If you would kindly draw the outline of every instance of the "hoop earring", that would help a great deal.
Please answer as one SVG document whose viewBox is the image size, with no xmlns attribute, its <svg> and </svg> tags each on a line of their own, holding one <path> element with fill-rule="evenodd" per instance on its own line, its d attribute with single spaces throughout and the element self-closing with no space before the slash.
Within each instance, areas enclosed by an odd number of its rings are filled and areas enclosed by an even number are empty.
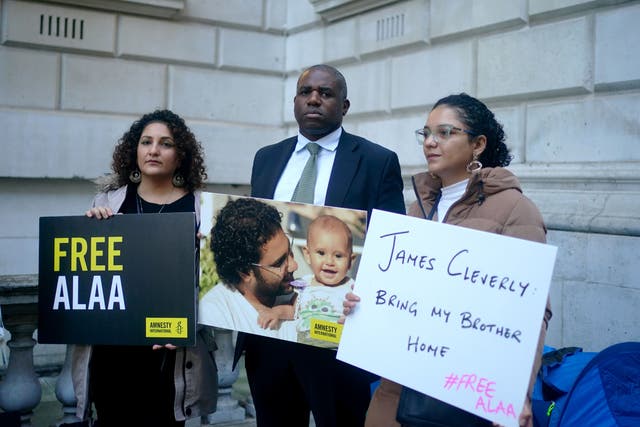
<svg viewBox="0 0 640 427">
<path fill-rule="evenodd" d="M 474 154 L 473 160 L 471 162 L 470 161 L 466 167 L 466 171 L 469 173 L 473 174 L 477 173 L 481 170 L 483 166 L 481 162 L 477 160 L 478 156 Z"/>
<path fill-rule="evenodd" d="M 137 169 L 136 169 L 132 171 L 129 176 L 129 179 L 132 183 L 137 184 L 141 182 L 141 172 Z"/>
<path fill-rule="evenodd" d="M 172 179 L 172 183 L 174 186 L 175 187 L 183 187 L 185 184 L 185 180 L 183 176 L 180 174 L 178 173 L 174 175 Z"/>
</svg>

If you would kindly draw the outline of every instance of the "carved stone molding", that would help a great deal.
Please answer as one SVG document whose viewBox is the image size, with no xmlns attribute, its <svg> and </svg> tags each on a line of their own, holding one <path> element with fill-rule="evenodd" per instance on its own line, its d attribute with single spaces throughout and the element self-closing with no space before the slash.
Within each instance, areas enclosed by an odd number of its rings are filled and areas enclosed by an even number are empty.
<svg viewBox="0 0 640 427">
<path fill-rule="evenodd" d="M 366 12 L 386 5 L 398 2 L 400 0 L 309 0 L 314 8 L 316 13 L 320 15 L 326 20 L 330 22 Z"/>
<path fill-rule="evenodd" d="M 45 2 L 72 5 L 95 9 L 135 14 L 166 18 L 174 16 L 181 12 L 185 7 L 186 0 L 40 0 Z"/>
<path fill-rule="evenodd" d="M 525 195 L 533 200 L 542 213 L 546 225 L 550 229 L 576 232 L 614 234 L 630 236 L 640 236 L 640 167 L 637 162 L 620 162 L 618 163 L 581 163 L 549 164 L 515 164 L 508 167 L 518 178 Z M 414 202 L 415 197 L 410 179 L 405 179 L 405 198 L 408 203 Z M 404 168 L 403 173 L 407 178 L 418 172 L 423 172 L 426 168 Z"/>
<path fill-rule="evenodd" d="M 526 195 L 534 201 L 542 212 L 546 225 L 551 229 L 593 233 L 616 234 L 630 236 L 640 236 L 640 218 L 637 214 L 640 210 L 640 168 L 636 162 L 602 163 L 594 162 L 557 165 L 516 165 L 509 167 L 518 177 Z"/>
</svg>

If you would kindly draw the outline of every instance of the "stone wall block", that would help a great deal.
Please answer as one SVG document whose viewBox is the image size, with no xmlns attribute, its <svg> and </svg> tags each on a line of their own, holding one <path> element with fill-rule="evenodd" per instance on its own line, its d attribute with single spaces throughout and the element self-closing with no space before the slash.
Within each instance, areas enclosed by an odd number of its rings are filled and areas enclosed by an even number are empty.
<svg viewBox="0 0 640 427">
<path fill-rule="evenodd" d="M 294 112 L 294 98 L 296 94 L 297 88 L 297 81 L 300 74 L 296 73 L 288 76 L 284 81 L 284 86 L 283 111 L 283 120 L 286 124 L 290 126 L 295 127 L 296 133 L 298 127 L 295 119 Z M 349 87 L 350 82 L 347 80 L 347 86 Z"/>
<path fill-rule="evenodd" d="M 505 142 L 513 158 L 510 164 L 516 164 L 526 162 L 525 150 L 524 119 L 524 108 L 518 105 L 514 106 L 500 107 L 488 106 L 494 113 L 497 121 L 503 125 L 503 129 L 505 133 Z"/>
<path fill-rule="evenodd" d="M 140 18 L 129 16 L 120 16 L 119 21 L 118 46 L 118 54 L 127 57 L 138 57 L 172 61 L 198 63 L 209 65 L 214 65 L 216 52 L 216 31 L 215 27 L 194 23 L 178 23 L 166 20 Z"/>
<path fill-rule="evenodd" d="M 278 106 L 282 105 L 282 78 L 277 76 L 269 76 L 217 70 L 207 70 L 195 68 L 171 66 L 170 83 L 171 100 L 169 108 L 186 118 L 202 119 L 256 124 L 275 125 L 281 124 L 282 112 Z"/>
<path fill-rule="evenodd" d="M 566 163 L 562 165 L 541 164 L 527 165 L 516 165 L 512 168 L 519 177 L 527 196 L 531 198 L 540 208 L 546 224 L 550 229 L 603 234 L 640 236 L 640 218 L 637 213 L 640 209 L 640 190 L 638 186 L 638 162 L 615 162 L 603 163 L 593 162 L 589 163 Z"/>
<path fill-rule="evenodd" d="M 358 48 L 360 54 L 367 54 L 385 51 L 389 49 L 405 46 L 427 44 L 429 32 L 429 20 L 428 3 L 424 0 L 411 0 L 393 5 L 358 16 Z"/>
<path fill-rule="evenodd" d="M 0 216 L 3 220 L 3 226 L 0 230 L 0 251 L 3 255 L 0 259 L 0 275 L 23 274 L 38 274 L 38 250 L 39 216 L 83 215 L 90 206 L 96 190 L 95 186 L 92 182 L 76 180 L 50 180 L 30 179 L 28 180 L 0 180 L 0 193 L 3 201 L 0 205 Z"/>
<path fill-rule="evenodd" d="M 326 26 L 324 33 L 324 61 L 331 63 L 346 61 L 357 58 L 357 25 L 356 20 L 343 20 Z"/>
<path fill-rule="evenodd" d="M 393 57 L 391 61 L 391 109 L 398 109 L 412 107 L 426 107 L 432 105 L 439 99 L 452 93 L 466 92 L 473 93 L 474 69 L 474 55 L 472 42 L 466 41 L 458 43 L 428 48 L 417 52 Z"/>
<path fill-rule="evenodd" d="M 63 55 L 61 108 L 64 109 L 89 111 L 140 114 L 159 108 L 164 108 L 166 104 L 166 66 L 157 64 L 125 60 L 73 55 Z"/>
<path fill-rule="evenodd" d="M 625 94 L 620 95 L 564 101 L 553 103 L 532 104 L 527 107 L 526 157 L 529 162 L 547 162 L 551 163 L 574 162 L 589 162 L 595 159 L 600 162 L 629 161 L 640 161 L 640 150 L 637 149 L 640 132 L 640 94 Z"/>
<path fill-rule="evenodd" d="M 236 30 L 230 29 L 220 29 L 220 66 L 224 68 L 241 68 L 278 73 L 283 73 L 285 65 L 285 37 L 280 35 Z"/>
<path fill-rule="evenodd" d="M 592 225 L 594 218 L 602 215 L 602 211 L 609 196 L 605 193 L 576 190 L 546 189 L 542 190 L 534 189 L 529 189 L 526 193 L 528 197 L 532 199 L 542 212 L 545 223 L 549 228 L 564 230 L 601 231 L 599 230 L 593 230 Z"/>
<path fill-rule="evenodd" d="M 287 2 L 280 0 L 266 0 L 265 17 L 265 29 L 269 30 L 273 30 L 282 31 L 286 29 L 287 17 Z"/>
<path fill-rule="evenodd" d="M 136 117 L 113 117 L 102 115 L 79 115 L 38 111 L 0 111 L 0 126 L 3 130 L 3 146 L 5 155 L 0 156 L 0 176 L 20 178 L 79 178 L 92 179 L 110 171 L 111 156 L 116 143 Z"/>
<path fill-rule="evenodd" d="M 0 271 L 3 275 L 26 274 L 38 274 L 38 237 L 21 237 L 19 238 L 4 238 L 0 239 L 0 251 L 3 255 L 0 259 Z"/>
<path fill-rule="evenodd" d="M 535 96 L 577 94 L 586 93 L 592 90 L 593 82 L 593 41 L 591 24 L 588 18 L 579 18 L 535 27 L 524 30 L 481 38 L 478 42 L 477 87 L 477 95 L 480 99 L 513 97 L 524 98 Z"/>
<path fill-rule="evenodd" d="M 525 6 L 526 2 L 522 0 L 460 0 L 456 1 L 444 0 L 431 0 L 430 7 L 430 15 L 431 19 L 430 26 L 431 30 L 430 35 L 432 40 L 455 35 L 473 35 L 498 29 L 502 29 L 525 24 L 527 20 Z"/>
<path fill-rule="evenodd" d="M 293 0 L 269 0 L 272 1 L 282 1 L 286 2 L 286 28 L 290 30 L 294 30 L 301 28 L 308 27 L 320 21 L 320 16 L 316 14 L 311 2 L 307 1 Z"/>
<path fill-rule="evenodd" d="M 558 348 L 562 348 L 563 338 L 563 300 L 562 296 L 564 292 L 564 287 L 565 281 L 553 277 L 551 285 L 549 295 L 552 313 L 552 317 L 548 327 L 545 342 L 546 345 L 552 346 Z"/>
<path fill-rule="evenodd" d="M 547 243 L 558 248 L 557 256 L 553 274 L 554 280 L 562 280 L 583 281 L 587 279 L 587 273 L 590 260 L 587 255 L 587 246 L 589 239 L 589 233 L 582 233 L 568 232 L 560 230 L 548 230 L 547 237 Z"/>
<path fill-rule="evenodd" d="M 0 238 L 16 238 L 25 237 L 37 239 L 39 234 L 39 216 L 83 215 L 90 206 L 97 190 L 96 186 L 93 182 L 86 180 L 52 180 L 34 179 L 20 182 L 20 187 L 15 186 L 16 181 L 0 183 L 0 188 L 5 202 L 0 207 L 0 214 L 6 227 L 0 230 Z M 62 197 L 65 203 L 59 202 Z"/>
<path fill-rule="evenodd" d="M 198 140 L 202 142 L 204 150 L 208 176 L 208 182 L 219 184 L 250 184 L 251 170 L 254 156 L 258 149 L 264 146 L 278 142 L 286 136 L 283 129 L 274 127 L 248 127 L 228 126 L 199 122 L 192 125 L 191 128 Z"/>
<path fill-rule="evenodd" d="M 636 180 L 636 192 L 622 191 L 611 191 L 605 192 L 605 200 L 600 214 L 590 220 L 590 228 L 595 232 L 605 233 L 614 231 L 618 233 L 636 236 L 640 235 L 640 215 L 637 214 L 640 212 L 640 188 L 638 188 L 638 180 Z"/>
<path fill-rule="evenodd" d="M 640 41 L 640 28 L 637 24 L 640 19 L 640 5 L 636 5 L 601 13 L 596 15 L 595 44 L 595 79 L 596 87 L 600 89 L 610 88 L 615 89 L 624 89 L 640 87 L 640 56 L 637 52 Z"/>
<path fill-rule="evenodd" d="M 345 77 L 348 89 L 348 96 L 351 102 L 351 106 L 349 110 L 349 114 L 380 112 L 385 112 L 389 110 L 390 102 L 390 68 L 388 60 L 382 60 L 368 63 L 341 67 L 340 70 Z"/>
<path fill-rule="evenodd" d="M 286 40 L 286 71 L 300 71 L 308 66 L 324 62 L 323 53 L 324 55 L 324 29 L 320 28 L 315 28 L 302 32 L 289 35 Z"/>
<path fill-rule="evenodd" d="M 294 125 L 287 126 L 285 134 L 287 135 L 285 136 L 292 136 L 296 135 L 299 129 L 298 128 L 297 123 Z"/>
<path fill-rule="evenodd" d="M 591 234 L 588 241 L 585 266 L 589 279 L 598 283 L 624 286 L 636 290 L 640 299 L 640 282 L 638 278 L 638 267 L 640 263 L 640 237 L 634 236 L 607 235 L 601 234 Z"/>
<path fill-rule="evenodd" d="M 187 18 L 203 21 L 225 23 L 225 24 L 247 26 L 258 28 L 263 27 L 263 19 L 264 13 L 263 4 L 263 0 L 234 0 L 231 6 L 228 0 L 186 0 L 184 9 L 181 15 Z"/>
<path fill-rule="evenodd" d="M 640 341 L 640 329 L 637 322 L 637 309 L 640 305 L 640 291 L 620 286 L 613 286 L 590 282 L 568 282 L 564 284 L 563 327 L 563 346 L 580 346 L 586 351 L 599 351 L 618 342 L 631 341 Z"/>
<path fill-rule="evenodd" d="M 351 133 L 355 133 L 396 152 L 403 168 L 414 168 L 420 170 L 426 170 L 426 161 L 421 147 L 417 142 L 415 136 L 414 131 L 422 127 L 426 119 L 426 115 L 422 114 L 410 114 L 397 119 L 370 119 L 359 121 L 355 124 L 345 125 L 345 129 Z M 413 192 L 412 187 L 408 188 Z"/>
<path fill-rule="evenodd" d="M 630 0 L 537 0 L 528 2 L 528 11 L 529 15 L 537 19 L 544 19 L 574 13 L 591 9 L 601 6 L 607 6 L 618 3 L 623 3 Z"/>
<path fill-rule="evenodd" d="M 49 3 L 39 3 L 9 0 L 5 0 L 3 10 L 2 43 L 35 45 L 53 48 L 113 54 L 115 45 L 116 23 L 116 14 L 97 12 L 79 8 L 57 6 Z"/>
<path fill-rule="evenodd" d="M 20 107 L 45 108 L 53 109 L 57 107 L 60 69 L 60 55 L 55 53 L 23 49 L 0 47 L 0 99 L 0 105 Z"/>
</svg>

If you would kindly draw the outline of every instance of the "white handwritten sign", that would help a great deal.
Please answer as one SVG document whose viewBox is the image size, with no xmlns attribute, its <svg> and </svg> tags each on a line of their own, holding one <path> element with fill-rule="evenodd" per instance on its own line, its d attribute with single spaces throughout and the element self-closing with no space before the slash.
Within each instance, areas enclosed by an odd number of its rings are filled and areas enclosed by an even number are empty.
<svg viewBox="0 0 640 427">
<path fill-rule="evenodd" d="M 339 359 L 506 426 L 515 426 L 526 395 L 550 284 L 557 247 L 385 212 L 374 210 L 368 231 L 354 290 L 361 298 L 361 303 L 347 319 L 337 355 Z"/>
</svg>

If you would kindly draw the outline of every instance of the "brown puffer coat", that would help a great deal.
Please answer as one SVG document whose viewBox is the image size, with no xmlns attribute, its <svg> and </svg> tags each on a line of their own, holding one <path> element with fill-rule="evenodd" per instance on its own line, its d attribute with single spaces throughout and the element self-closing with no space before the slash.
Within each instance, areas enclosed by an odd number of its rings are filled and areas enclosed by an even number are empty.
<svg viewBox="0 0 640 427">
<path fill-rule="evenodd" d="M 519 182 L 516 176 L 506 169 L 498 168 L 484 168 L 472 176 L 462 197 L 450 207 L 443 222 L 469 228 L 542 243 L 546 243 L 546 229 L 541 214 L 533 202 L 523 195 Z M 395 420 L 401 389 L 401 385 L 383 378 L 373 397 L 367 415 L 365 427 L 398 427 L 401 425 Z M 413 184 L 417 199 L 409 208 L 408 215 L 427 219 L 438 199 L 442 185 L 440 180 L 425 171 L 412 177 Z M 529 391 L 530 396 L 540 366 L 547 326 L 552 314 L 548 299 L 545 315 L 541 322 L 541 330 L 539 338 L 536 358 L 530 378 Z"/>
</svg>

